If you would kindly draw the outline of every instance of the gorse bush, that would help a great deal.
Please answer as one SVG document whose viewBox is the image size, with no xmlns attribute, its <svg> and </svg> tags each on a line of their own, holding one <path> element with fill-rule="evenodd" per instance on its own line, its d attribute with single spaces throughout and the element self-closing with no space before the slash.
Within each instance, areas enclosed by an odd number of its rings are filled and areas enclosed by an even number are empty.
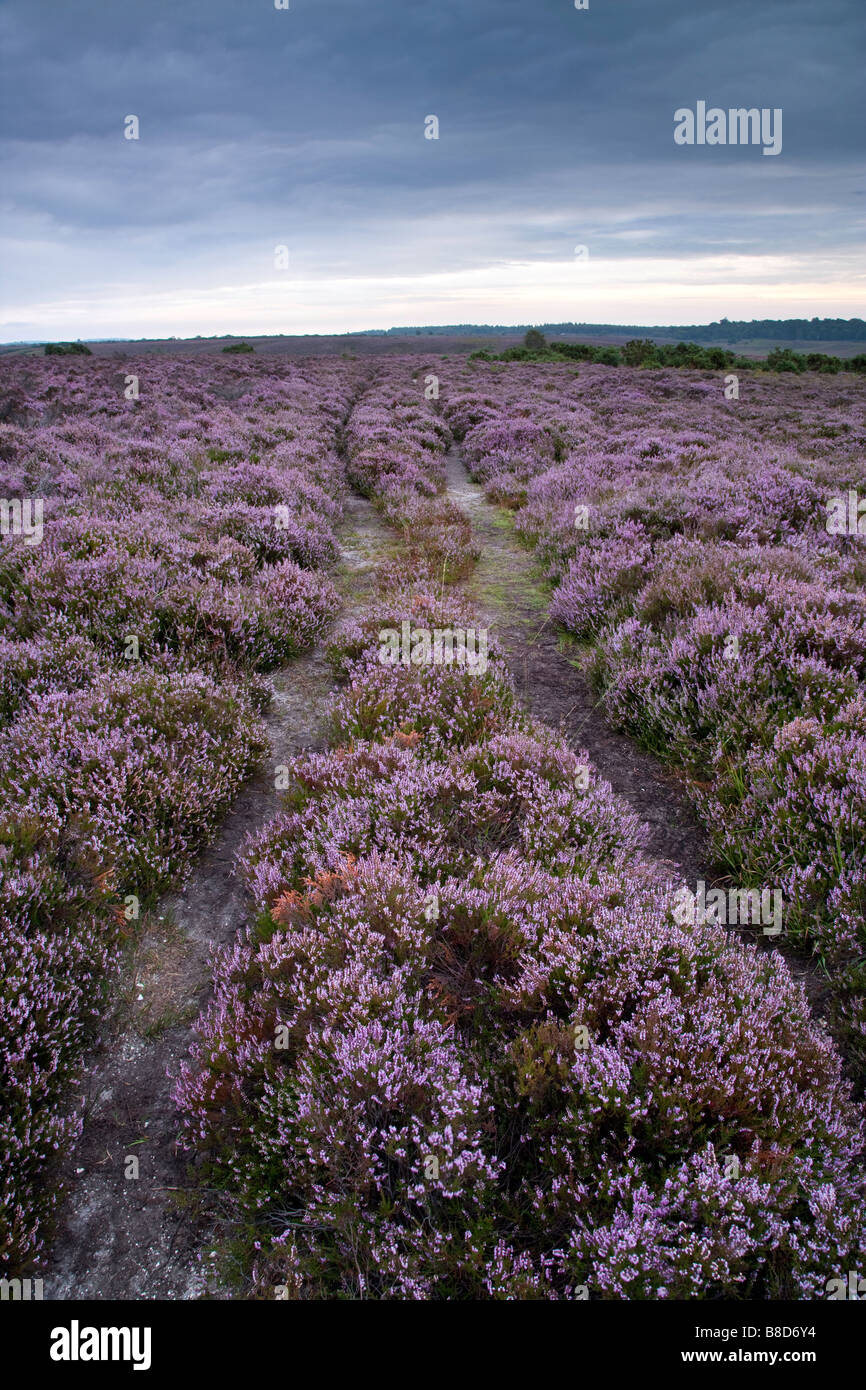
<svg viewBox="0 0 866 1390">
<path fill-rule="evenodd" d="M 531 329 L 525 336 L 522 345 L 509 347 L 498 354 L 483 349 L 470 354 L 469 362 L 555 362 L 565 360 L 594 363 L 599 365 L 656 368 L 674 367 L 695 370 L 720 370 L 731 368 L 801 374 L 807 371 L 834 375 L 842 371 L 863 372 L 866 368 L 866 355 L 860 354 L 848 359 L 822 353 L 801 354 L 790 348 L 774 348 L 764 359 L 739 355 L 729 349 L 690 342 L 667 343 L 646 339 L 631 339 L 619 348 L 561 341 L 548 343 L 543 334 Z"/>
<path fill-rule="evenodd" d="M 69 342 L 65 343 L 49 343 L 44 346 L 44 352 L 46 356 L 58 355 L 56 356 L 81 355 L 93 356 L 92 351 L 84 344 L 80 342 Z"/>
</svg>

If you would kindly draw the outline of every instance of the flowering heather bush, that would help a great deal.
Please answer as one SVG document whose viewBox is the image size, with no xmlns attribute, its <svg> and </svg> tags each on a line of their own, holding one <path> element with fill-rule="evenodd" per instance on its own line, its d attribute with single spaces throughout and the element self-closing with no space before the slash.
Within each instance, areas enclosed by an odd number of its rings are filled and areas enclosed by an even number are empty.
<svg viewBox="0 0 866 1390">
<path fill-rule="evenodd" d="M 413 577 L 447 585 L 470 574 L 480 554 L 468 517 L 452 501 L 438 495 L 445 482 L 445 471 L 441 456 L 452 440 L 451 431 L 424 396 L 416 370 L 409 381 L 405 365 L 390 365 L 378 373 L 383 380 L 369 389 L 351 412 L 345 434 L 350 479 L 358 490 L 374 499 L 389 522 L 401 532 L 407 566 Z"/>
<path fill-rule="evenodd" d="M 411 667 L 408 679 L 402 666 L 380 664 L 377 655 L 349 668 L 349 685 L 332 705 L 332 736 L 345 741 L 377 739 L 396 729 L 405 734 L 418 733 L 426 736 L 432 749 L 470 745 L 486 734 L 510 727 L 514 702 L 513 690 L 490 663 L 485 672 L 467 670 L 461 665 Z"/>
<path fill-rule="evenodd" d="M 53 691 L 78 689 L 92 684 L 101 673 L 99 654 L 91 641 L 80 635 L 59 615 L 54 623 L 45 625 L 40 636 L 18 641 L 0 636 L 0 727 L 7 725 L 27 699 Z"/>
<path fill-rule="evenodd" d="M 145 533 L 108 520 L 60 522 L 43 544 L 22 557 L 5 590 L 8 631 L 22 637 L 40 631 L 60 613 L 111 660 L 122 656 L 128 633 L 136 634 L 142 659 L 159 659 L 167 651 L 181 654 L 184 666 L 213 667 L 228 657 L 239 666 L 266 667 L 315 640 L 336 608 L 336 595 L 328 580 L 302 569 L 292 558 L 279 559 L 276 565 L 262 565 L 259 553 L 224 534 L 213 541 L 189 541 L 166 535 L 166 522 L 159 516 Z M 331 551 L 323 549 L 318 558 L 328 561 Z"/>
<path fill-rule="evenodd" d="M 594 774 L 581 791 L 580 758 L 520 714 L 495 663 L 485 673 L 500 687 L 496 721 L 466 737 L 462 726 L 439 725 L 428 715 L 430 688 L 412 667 L 389 668 L 396 715 L 329 751 L 297 759 L 286 811 L 248 844 L 245 869 L 260 916 L 243 941 L 219 956 L 214 1003 L 199 1024 L 200 1040 L 177 1088 L 188 1144 L 210 1157 L 210 1179 L 225 1186 L 261 1230 L 255 1276 L 262 1297 L 281 1284 L 294 1297 L 467 1298 L 677 1298 L 821 1296 L 828 1273 L 859 1249 L 862 1137 L 833 1052 L 782 959 L 731 943 L 717 927 L 685 928 L 675 921 L 671 891 L 640 857 L 640 830 L 629 811 Z M 380 674 L 371 619 L 346 632 L 349 702 L 366 709 L 381 699 Z M 453 703 L 473 704 L 478 676 L 466 667 L 433 668 Z"/>
<path fill-rule="evenodd" d="M 422 384 L 406 380 L 406 367 L 388 365 L 378 371 L 379 380 L 368 389 L 352 411 L 344 433 L 350 476 L 360 491 L 376 496 L 410 488 L 431 497 L 442 488 L 444 469 L 439 457 L 450 440 L 450 430 L 425 398 Z"/>
<path fill-rule="evenodd" d="M 857 807 L 857 769 L 866 756 L 866 732 L 849 713 L 861 707 L 866 669 L 866 550 L 860 537 L 827 534 L 828 499 L 866 491 L 863 383 L 741 376 L 738 402 L 725 400 L 721 375 L 621 369 L 520 366 L 490 368 L 465 364 L 446 374 L 443 414 L 464 443 L 465 457 L 490 496 L 517 508 L 516 525 L 556 585 L 550 613 L 591 648 L 587 667 L 601 688 L 607 715 L 659 755 L 684 764 L 696 780 L 692 791 L 723 859 L 754 882 L 780 885 L 791 905 L 791 927 L 813 943 L 836 980 L 851 1027 L 862 1037 L 864 942 L 863 898 L 850 877 L 864 861 Z"/>
<path fill-rule="evenodd" d="M 280 503 L 270 507 L 254 507 L 242 502 L 221 506 L 193 504 L 189 507 L 189 528 L 195 528 L 193 539 L 202 533 L 219 544 L 229 537 L 251 555 L 257 565 L 272 564 L 289 558 L 305 568 L 320 568 L 332 564 L 337 558 L 338 550 L 335 534 L 325 513 L 318 515 L 300 508 L 278 510 L 286 504 Z M 198 563 L 193 552 L 192 563 Z"/>
<path fill-rule="evenodd" d="M 579 550 L 554 594 L 550 609 L 552 616 L 579 637 L 587 637 L 597 632 L 617 614 L 628 612 L 628 601 L 645 582 L 652 551 L 644 529 L 639 523 L 626 522 L 619 531 L 608 537 L 588 540 Z"/>
<path fill-rule="evenodd" d="M 219 687 L 202 674 L 161 675 L 144 671 L 101 676 L 89 689 L 34 697 L 0 737 L 0 816 L 5 824 L 21 817 L 72 837 L 100 870 L 112 869 L 121 887 L 145 900 L 174 880 L 192 853 L 217 826 L 241 782 L 250 774 L 266 748 L 262 727 L 242 692 Z"/>
<path fill-rule="evenodd" d="M 361 660 L 368 662 L 375 661 L 373 648 L 379 641 L 379 633 L 384 629 L 399 630 L 405 620 L 411 628 L 442 629 L 471 629 L 476 625 L 477 615 L 471 605 L 458 593 L 430 583 L 406 583 L 406 564 L 400 559 L 386 562 L 377 571 L 380 582 L 377 598 L 360 614 L 334 628 L 327 645 L 328 656 L 335 672 L 340 678 L 345 678 L 354 662 Z M 495 639 L 491 634 L 488 647 L 490 656 L 501 661 L 502 655 Z"/>
<path fill-rule="evenodd" d="M 325 576 L 305 571 L 290 559 L 260 570 L 249 585 L 229 585 L 214 581 L 202 586 L 189 595 L 189 607 L 184 611 L 178 602 L 174 640 L 185 652 L 194 652 L 203 647 L 225 657 L 240 666 L 247 665 L 259 670 L 267 670 L 283 662 L 317 639 L 325 629 L 337 605 L 336 590 Z"/>
<path fill-rule="evenodd" d="M 826 714 L 824 719 L 799 717 L 780 727 L 769 749 L 755 749 L 747 756 L 746 793 L 736 801 L 735 815 L 733 788 L 723 782 L 713 801 L 716 842 L 722 857 L 753 875 L 766 875 L 771 866 L 777 873 L 781 860 L 787 896 L 802 917 L 842 886 L 849 888 L 866 864 L 866 699 L 861 695 L 834 714 Z M 854 950 L 857 941 L 840 930 L 839 946 Z"/>
<path fill-rule="evenodd" d="M 0 946 L 4 965 L 0 996 L 2 1199 L 0 1203 L 0 1270 L 39 1254 L 52 1160 L 78 1126 L 66 1113 L 66 1088 L 96 1021 L 118 938 L 118 894 L 129 892 L 146 901 L 179 879 L 265 750 L 258 715 L 266 694 L 256 671 L 270 669 L 319 637 L 336 607 L 336 591 L 320 570 L 334 561 L 345 472 L 335 446 L 361 377 L 347 364 L 318 363 L 313 371 L 284 362 L 233 363 L 169 358 L 68 360 L 9 357 L 0 362 L 0 496 L 44 499 L 44 536 L 36 546 L 13 534 L 0 538 Z M 125 399 L 127 372 L 139 378 L 140 400 Z M 21 914 L 28 893 L 33 914 Z"/>
<path fill-rule="evenodd" d="M 406 562 L 412 574 L 419 577 L 424 575 L 441 583 L 453 583 L 471 574 L 480 554 L 480 548 L 473 536 L 471 522 L 457 505 L 445 498 L 428 499 L 408 490 L 404 497 L 395 492 L 387 494 L 386 513 L 392 524 L 399 526 L 406 549 Z"/>
<path fill-rule="evenodd" d="M 688 621 L 660 633 L 633 617 L 600 636 L 593 664 L 604 687 L 605 708 L 614 723 L 629 729 L 661 755 L 672 756 L 701 772 L 717 768 L 722 759 L 740 766 L 754 742 L 769 742 L 780 723 L 799 714 L 829 713 L 857 691 L 857 666 L 843 664 L 845 652 L 833 643 L 834 634 L 804 623 L 797 632 L 797 613 L 792 611 L 787 629 L 780 632 L 767 605 L 754 608 L 731 597 L 724 604 L 695 608 Z M 728 644 L 733 640 L 738 643 L 735 655 Z"/>
<path fill-rule="evenodd" d="M 417 877 L 468 872 L 477 859 L 512 849 L 556 874 L 583 873 L 591 878 L 599 866 L 634 860 L 644 840 L 641 824 L 613 796 L 609 786 L 593 775 L 585 789 L 579 785 L 579 768 L 587 763 L 554 741 L 541 725 L 529 733 L 508 733 L 430 760 L 423 738 L 397 734 L 396 741 L 357 743 L 339 754 L 315 755 L 295 765 L 296 787 L 288 810 L 249 843 L 245 867 L 256 899 L 271 902 L 301 879 L 305 864 L 318 873 L 339 871 L 346 855 L 363 856 L 375 850 L 411 863 Z"/>
<path fill-rule="evenodd" d="M 67 1087 L 74 1077 L 76 1064 L 98 1025 L 120 935 L 119 917 L 104 886 L 95 880 L 81 847 L 33 818 L 5 822 L 0 829 L 0 1035 L 4 1039 L 0 1054 L 0 1225 L 3 1235 L 0 1267 L 13 1267 L 40 1254 L 44 1222 L 53 1209 L 56 1193 L 43 1180 L 58 1154 L 80 1131 L 80 1119 L 65 1108 Z"/>
<path fill-rule="evenodd" d="M 832 1003 L 832 1018 L 836 1029 L 853 1061 L 853 1069 L 866 1073 L 866 875 L 861 864 L 856 868 L 843 870 L 827 899 L 826 909 L 817 911 L 817 926 L 813 927 L 817 945 L 833 974 L 834 992 Z"/>
<path fill-rule="evenodd" d="M 405 362 L 382 366 L 350 413 L 344 432 L 344 440 L 350 476 L 358 489 L 380 501 L 388 514 L 389 498 L 396 507 L 414 498 L 434 497 L 443 487 L 445 472 L 441 456 L 451 441 L 451 431 L 431 403 L 424 398 L 424 384 L 416 380 L 418 372 L 408 373 Z"/>
<path fill-rule="evenodd" d="M 705 808 L 717 854 L 747 881 L 766 882 L 771 872 L 790 906 L 790 927 L 797 935 L 812 937 L 837 987 L 833 1010 L 840 1035 L 850 1049 L 855 1067 L 866 1069 L 866 808 L 866 704 L 862 693 L 837 710 L 826 710 L 817 717 L 797 717 L 778 728 L 770 748 L 757 748 L 746 755 L 744 772 L 723 774 L 711 792 L 704 792 Z"/>
</svg>

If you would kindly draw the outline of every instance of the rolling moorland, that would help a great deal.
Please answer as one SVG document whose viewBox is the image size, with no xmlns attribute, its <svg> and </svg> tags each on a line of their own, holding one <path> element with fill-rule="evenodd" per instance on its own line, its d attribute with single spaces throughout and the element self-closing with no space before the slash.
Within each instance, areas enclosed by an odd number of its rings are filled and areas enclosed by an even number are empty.
<svg viewBox="0 0 866 1390">
<path fill-rule="evenodd" d="M 734 395 L 723 371 L 562 360 L 484 360 L 399 338 L 389 355 L 221 354 L 217 345 L 101 345 L 92 357 L 4 353 L 0 369 L 0 1173 L 0 1268 L 44 1277 L 46 1297 L 534 1299 L 823 1299 L 830 1281 L 863 1263 L 866 1035 L 866 379 L 854 372 L 740 370 Z"/>
<path fill-rule="evenodd" d="M 401 327 L 331 335 L 323 334 L 250 336 L 243 340 L 227 335 L 184 339 L 88 340 L 90 354 L 123 357 L 129 354 L 212 352 L 218 350 L 236 351 L 242 341 L 259 353 L 305 357 L 309 356 L 402 354 L 423 351 L 472 354 L 480 349 L 495 352 L 519 346 L 532 325 L 488 325 L 466 324 L 417 328 Z M 787 350 L 806 355 L 816 353 L 847 359 L 866 353 L 866 321 L 859 319 L 812 319 L 721 321 L 701 325 L 649 327 L 567 322 L 534 326 L 549 337 L 573 344 L 584 343 L 622 348 L 630 341 L 644 339 L 670 346 L 682 341 L 718 347 L 749 358 L 764 358 L 770 350 Z M 42 355 L 43 343 L 0 343 L 0 354 Z"/>
</svg>

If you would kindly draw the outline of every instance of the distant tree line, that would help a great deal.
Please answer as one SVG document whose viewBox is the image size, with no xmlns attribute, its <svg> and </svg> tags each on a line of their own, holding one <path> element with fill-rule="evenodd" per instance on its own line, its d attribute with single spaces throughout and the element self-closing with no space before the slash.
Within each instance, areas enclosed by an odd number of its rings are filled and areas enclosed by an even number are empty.
<svg viewBox="0 0 866 1390">
<path fill-rule="evenodd" d="M 585 361 L 608 366 L 667 367 L 718 370 L 729 369 L 803 373 L 808 370 L 830 375 L 846 370 L 866 374 L 866 353 L 845 359 L 819 352 L 803 354 L 786 347 L 773 349 L 763 360 L 740 356 L 728 349 L 683 341 L 673 344 L 659 344 L 648 338 L 632 339 L 621 348 L 593 346 L 589 344 L 548 341 L 540 330 L 533 328 L 526 332 L 522 346 L 509 347 L 497 355 L 484 349 L 471 355 L 469 360 L 504 361 Z"/>
<path fill-rule="evenodd" d="M 742 341 L 766 339 L 770 340 L 831 341 L 866 341 L 866 321 L 858 318 L 847 319 L 813 318 L 804 319 L 733 321 L 725 319 L 705 325 L 695 325 L 674 329 L 654 329 L 649 331 L 655 334 L 677 334 L 696 342 Z M 649 330 L 643 329 L 645 335 Z"/>
<path fill-rule="evenodd" d="M 440 336 L 498 336 L 522 333 L 534 327 L 546 333 L 586 334 L 596 336 L 633 334 L 701 342 L 718 342 L 763 339 L 769 340 L 834 341 L 866 341 L 866 321 L 860 318 L 844 319 L 827 318 L 736 321 L 724 318 L 705 325 L 647 327 L 636 325 L 579 323 L 569 322 L 534 325 L 494 325 L 464 324 L 417 328 L 407 327 L 368 331 L 366 336 L 377 334 L 405 336 L 433 335 Z"/>
</svg>

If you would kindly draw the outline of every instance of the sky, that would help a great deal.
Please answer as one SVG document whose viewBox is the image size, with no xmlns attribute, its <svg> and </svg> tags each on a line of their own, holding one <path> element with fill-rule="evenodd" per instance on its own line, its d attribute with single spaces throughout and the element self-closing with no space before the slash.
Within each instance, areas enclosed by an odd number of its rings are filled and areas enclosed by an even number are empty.
<svg viewBox="0 0 866 1390">
<path fill-rule="evenodd" d="M 424 324 L 583 322 L 686 324 L 728 318 L 866 316 L 864 118 L 864 0 L 596 0 L 579 10 L 572 0 L 287 0 L 144 0 L 0 0 L 0 341 L 349 331 Z M 762 145 L 675 143 L 676 111 L 706 107 L 781 110 L 781 153 L 765 156 Z"/>
</svg>

